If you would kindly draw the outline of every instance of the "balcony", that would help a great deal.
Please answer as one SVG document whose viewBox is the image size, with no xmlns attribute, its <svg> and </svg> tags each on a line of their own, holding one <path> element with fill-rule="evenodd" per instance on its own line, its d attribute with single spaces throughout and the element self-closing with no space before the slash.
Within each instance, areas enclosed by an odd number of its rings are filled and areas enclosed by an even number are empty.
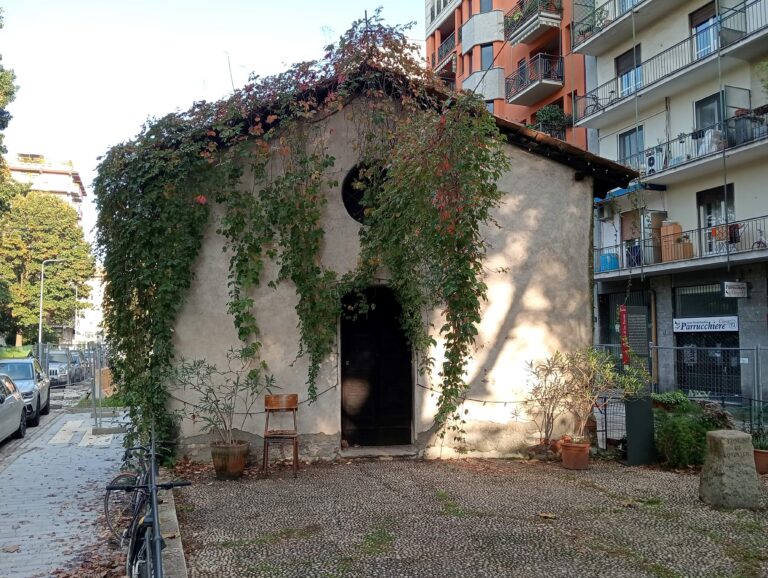
<svg viewBox="0 0 768 578">
<path fill-rule="evenodd" d="M 504 16 L 502 11 L 498 10 L 492 10 L 488 12 L 475 14 L 458 30 L 461 35 L 462 54 L 466 54 L 470 52 L 473 47 L 496 42 L 504 41 Z"/>
<path fill-rule="evenodd" d="M 733 9 L 724 11 L 719 21 L 679 42 L 645 61 L 623 75 L 612 78 L 586 94 L 575 99 L 575 123 L 579 126 L 603 128 L 635 113 L 635 95 L 644 97 L 637 102 L 638 112 L 643 113 L 663 102 L 664 97 L 680 92 L 717 77 L 719 67 L 723 73 L 740 64 L 738 59 L 751 58 L 761 52 L 766 53 L 764 39 L 768 34 L 768 0 L 756 0 L 748 3 L 744 2 Z M 721 59 L 718 65 L 718 54 L 737 57 Z"/>
<path fill-rule="evenodd" d="M 505 39 L 512 45 L 520 43 L 529 44 L 533 42 L 550 30 L 561 27 L 562 17 L 562 0 L 520 0 L 515 7 L 506 14 L 504 20 L 504 27 Z"/>
<path fill-rule="evenodd" d="M 685 175 L 681 174 L 686 168 L 695 168 L 697 175 L 705 174 L 707 164 L 712 164 L 712 170 L 721 170 L 721 156 L 723 150 L 731 157 L 739 150 L 739 157 L 728 162 L 731 167 L 746 162 L 759 162 L 768 156 L 768 105 L 752 110 L 741 110 L 739 114 L 724 121 L 686 134 L 682 133 L 676 138 L 667 142 L 658 144 L 630 157 L 620 159 L 619 163 L 638 171 L 649 182 L 660 183 L 668 185 L 686 179 Z M 673 178 L 670 173 L 679 173 Z"/>
<path fill-rule="evenodd" d="M 462 89 L 472 91 L 479 95 L 485 100 L 492 100 L 504 98 L 504 68 L 493 68 L 478 71 L 468 76 L 462 83 Z"/>
<path fill-rule="evenodd" d="M 566 139 L 566 128 L 554 127 L 541 123 L 536 124 L 530 127 L 537 131 L 548 135 L 563 141 L 567 140 Z"/>
<path fill-rule="evenodd" d="M 436 0 L 426 15 L 427 21 L 427 26 L 426 35 L 429 36 L 449 18 L 453 16 L 455 9 L 461 5 L 461 0 Z"/>
<path fill-rule="evenodd" d="M 523 65 L 519 66 L 515 72 L 506 78 L 506 99 L 508 103 L 513 104 L 530 106 L 560 90 L 564 85 L 563 62 L 564 57 L 541 53 L 530 59 Z"/>
<path fill-rule="evenodd" d="M 597 55 L 606 53 L 637 33 L 652 24 L 669 12 L 670 4 L 659 0 L 609 0 L 596 7 L 594 0 L 574 0 L 574 21 L 572 27 L 573 32 L 571 42 L 573 51 L 585 54 Z M 634 31 L 631 13 L 634 9 Z"/>
<path fill-rule="evenodd" d="M 768 215 L 755 218 L 662 235 L 662 229 L 653 229 L 650 238 L 627 241 L 623 244 L 594 250 L 594 269 L 596 282 L 624 278 L 637 273 L 642 268 L 645 275 L 661 275 L 691 269 L 721 267 L 725 262 L 736 263 L 748 263 L 768 259 L 768 242 L 765 235 L 768 230 Z"/>
<path fill-rule="evenodd" d="M 437 71 L 444 67 L 450 56 L 455 55 L 456 43 L 456 36 L 454 31 L 444 40 L 442 42 L 438 48 L 436 63 L 433 68 Z"/>
</svg>

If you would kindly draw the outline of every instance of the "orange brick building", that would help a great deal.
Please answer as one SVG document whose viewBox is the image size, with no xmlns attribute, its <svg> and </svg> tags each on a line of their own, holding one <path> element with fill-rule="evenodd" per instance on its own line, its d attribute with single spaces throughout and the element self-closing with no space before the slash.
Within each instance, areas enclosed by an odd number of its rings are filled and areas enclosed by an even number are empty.
<svg viewBox="0 0 768 578">
<path fill-rule="evenodd" d="M 572 3 L 561 0 L 425 0 L 426 44 L 428 64 L 453 88 L 474 90 L 484 96 L 489 108 L 496 116 L 526 124 L 580 147 L 587 148 L 586 129 L 562 125 L 550 119 L 545 125 L 536 113 L 543 107 L 552 104 L 561 109 L 566 117 L 572 115 L 573 97 L 585 94 L 585 68 L 583 55 L 570 53 L 570 30 Z"/>
</svg>

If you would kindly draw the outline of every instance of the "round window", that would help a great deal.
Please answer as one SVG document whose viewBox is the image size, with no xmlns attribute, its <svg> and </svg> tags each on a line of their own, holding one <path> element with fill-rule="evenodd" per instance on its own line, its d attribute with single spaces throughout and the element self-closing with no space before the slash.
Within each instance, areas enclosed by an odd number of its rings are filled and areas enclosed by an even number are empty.
<svg viewBox="0 0 768 578">
<path fill-rule="evenodd" d="M 361 224 L 365 224 L 365 208 L 363 201 L 366 189 L 370 182 L 370 178 L 366 173 L 365 167 L 357 164 L 346 176 L 342 184 L 342 198 L 345 209 L 351 217 Z"/>
</svg>

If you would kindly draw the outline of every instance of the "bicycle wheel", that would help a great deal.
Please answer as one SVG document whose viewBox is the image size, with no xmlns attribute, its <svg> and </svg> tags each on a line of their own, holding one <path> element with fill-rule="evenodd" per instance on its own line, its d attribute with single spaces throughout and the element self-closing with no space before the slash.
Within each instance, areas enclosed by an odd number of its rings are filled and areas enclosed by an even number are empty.
<svg viewBox="0 0 768 578">
<path fill-rule="evenodd" d="M 125 533 L 129 526 L 134 514 L 134 509 L 138 490 L 128 489 L 108 489 L 105 494 L 104 501 L 104 509 L 107 525 L 117 539 L 121 540 L 125 537 Z M 137 473 L 125 472 L 118 475 L 110 482 L 109 486 L 123 486 L 130 488 L 138 483 L 138 477 Z"/>
<path fill-rule="evenodd" d="M 151 528 L 138 524 L 134 528 L 128 550 L 126 560 L 126 575 L 130 578 L 154 578 L 153 563 L 151 547 Z"/>
</svg>

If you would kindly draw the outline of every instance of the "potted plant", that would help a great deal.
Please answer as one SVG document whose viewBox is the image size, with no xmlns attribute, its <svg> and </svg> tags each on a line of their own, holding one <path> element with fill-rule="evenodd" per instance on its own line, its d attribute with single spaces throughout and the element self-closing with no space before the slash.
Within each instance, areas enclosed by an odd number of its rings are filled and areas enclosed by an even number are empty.
<svg viewBox="0 0 768 578">
<path fill-rule="evenodd" d="M 574 429 L 569 441 L 564 440 L 561 446 L 562 465 L 567 469 L 584 469 L 588 467 L 590 440 L 585 434 L 585 430 L 600 397 L 617 386 L 616 375 L 616 362 L 609 352 L 595 350 L 590 347 L 566 354 L 565 359 L 565 383 L 566 395 L 564 399 L 565 406 L 571 413 L 575 421 Z"/>
<path fill-rule="evenodd" d="M 202 430 L 213 437 L 210 445 L 212 461 L 218 479 L 235 479 L 242 476 L 250 449 L 249 442 L 236 438 L 236 429 L 242 430 L 247 419 L 255 414 L 256 403 L 263 393 L 270 392 L 274 385 L 274 377 L 265 373 L 266 365 L 257 360 L 254 349 L 246 347 L 242 349 L 230 349 L 227 353 L 227 369 L 221 370 L 204 360 L 182 361 L 174 371 L 174 379 L 178 387 L 197 393 L 197 400 L 185 405 L 185 414 L 192 418 L 203 422 Z"/>
<path fill-rule="evenodd" d="M 532 420 L 537 426 L 539 433 L 539 443 L 531 449 L 537 450 L 546 455 L 549 450 L 555 423 L 557 419 L 565 410 L 563 402 L 566 394 L 565 371 L 565 358 L 562 353 L 556 352 L 551 356 L 538 363 L 527 362 L 527 370 L 533 381 L 533 385 L 525 402 Z"/>
<path fill-rule="evenodd" d="M 768 431 L 761 427 L 752 433 L 752 439 L 755 464 L 757 473 L 760 475 L 768 474 Z"/>
</svg>

